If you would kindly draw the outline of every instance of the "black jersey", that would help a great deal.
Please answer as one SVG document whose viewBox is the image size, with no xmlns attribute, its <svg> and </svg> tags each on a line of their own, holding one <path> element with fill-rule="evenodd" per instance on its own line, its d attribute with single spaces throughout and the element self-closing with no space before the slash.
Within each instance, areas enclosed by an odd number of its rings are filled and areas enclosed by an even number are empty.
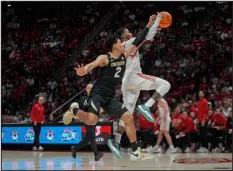
<svg viewBox="0 0 233 171">
<path fill-rule="evenodd" d="M 110 96 L 114 96 L 115 94 L 115 90 L 117 85 L 122 83 L 122 80 L 125 72 L 126 64 L 126 60 L 124 56 L 123 55 L 117 59 L 112 57 L 110 53 L 107 53 L 109 64 L 103 67 L 100 67 L 100 76 L 99 78 L 92 89 L 94 91 L 91 91 L 107 97 Z"/>
<path fill-rule="evenodd" d="M 87 106 L 88 96 L 84 96 L 80 97 L 79 101 L 78 99 L 79 108 L 82 110 L 86 111 L 87 110 Z"/>
</svg>

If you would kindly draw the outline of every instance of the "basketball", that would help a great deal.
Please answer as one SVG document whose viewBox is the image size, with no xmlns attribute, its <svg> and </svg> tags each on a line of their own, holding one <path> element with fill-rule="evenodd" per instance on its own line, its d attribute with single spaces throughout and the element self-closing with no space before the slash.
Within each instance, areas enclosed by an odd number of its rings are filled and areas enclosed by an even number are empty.
<svg viewBox="0 0 233 171">
<path fill-rule="evenodd" d="M 162 18 L 160 22 L 159 27 L 164 28 L 168 28 L 172 23 L 172 18 L 171 14 L 165 11 L 163 11 L 159 13 L 162 15 Z"/>
</svg>

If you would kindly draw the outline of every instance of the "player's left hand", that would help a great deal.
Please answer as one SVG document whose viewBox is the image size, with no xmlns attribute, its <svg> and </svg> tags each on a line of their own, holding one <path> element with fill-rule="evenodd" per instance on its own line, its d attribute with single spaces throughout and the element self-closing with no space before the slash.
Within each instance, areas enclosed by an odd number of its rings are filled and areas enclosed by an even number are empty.
<svg viewBox="0 0 233 171">
<path fill-rule="evenodd" d="M 80 66 L 79 64 L 77 69 L 75 66 L 76 74 L 79 76 L 84 76 L 86 74 L 85 70 L 83 66 L 83 64 Z"/>
<path fill-rule="evenodd" d="M 154 14 L 150 16 L 148 24 L 149 23 L 150 25 L 154 25 L 153 24 L 156 18 L 156 15 Z"/>
<path fill-rule="evenodd" d="M 180 138 L 183 134 L 181 131 L 179 134 L 179 136 Z"/>
</svg>

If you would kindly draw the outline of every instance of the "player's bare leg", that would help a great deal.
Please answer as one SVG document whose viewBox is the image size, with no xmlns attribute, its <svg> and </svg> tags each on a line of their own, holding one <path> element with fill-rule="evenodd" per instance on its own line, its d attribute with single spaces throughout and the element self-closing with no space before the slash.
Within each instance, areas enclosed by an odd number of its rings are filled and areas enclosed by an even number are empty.
<svg viewBox="0 0 233 171">
<path fill-rule="evenodd" d="M 168 152 L 171 153 L 175 153 L 176 152 L 176 148 L 175 150 L 171 137 L 169 133 L 169 131 L 165 130 L 164 131 L 164 135 L 166 139 L 168 144 L 169 144 L 169 147 Z"/>
<path fill-rule="evenodd" d="M 163 134 L 164 134 L 163 130 L 160 130 L 159 133 L 157 141 L 155 147 L 153 148 L 153 152 L 156 153 L 160 152 L 160 148 L 159 150 L 160 146 L 160 145 L 163 139 Z"/>
<path fill-rule="evenodd" d="M 124 106 L 126 107 L 130 114 L 134 113 L 134 109 L 136 105 L 137 99 L 139 95 L 140 91 L 139 92 L 129 91 L 123 91 L 123 96 Z M 116 135 L 115 133 L 115 137 L 116 147 L 117 145 L 119 149 L 121 138 L 123 134 L 125 131 L 125 125 L 123 120 L 120 120 L 118 124 L 117 131 Z M 131 99 L 131 100 L 129 103 L 128 100 L 129 98 L 133 98 L 134 100 Z"/>
<path fill-rule="evenodd" d="M 141 151 L 139 146 L 137 142 L 136 131 L 135 125 L 134 123 L 134 119 L 132 115 L 128 112 L 127 112 L 122 115 L 121 120 L 124 121 L 125 126 L 125 130 L 131 144 L 132 152 L 132 154 L 130 156 L 130 160 L 141 160 L 139 159 L 145 158 L 145 155 L 141 153 Z M 115 145 L 114 140 L 110 140 L 109 139 L 108 144 L 110 148 L 115 155 L 116 156 L 120 154 L 115 154 L 116 153 L 120 153 L 119 150 Z M 146 157 L 151 157 L 152 156 L 148 156 Z"/>
</svg>

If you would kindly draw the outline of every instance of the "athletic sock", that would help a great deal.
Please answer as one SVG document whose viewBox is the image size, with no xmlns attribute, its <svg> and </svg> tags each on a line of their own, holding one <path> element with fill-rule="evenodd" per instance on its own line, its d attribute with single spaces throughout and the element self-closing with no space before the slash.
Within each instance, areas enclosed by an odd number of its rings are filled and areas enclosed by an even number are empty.
<svg viewBox="0 0 233 171">
<path fill-rule="evenodd" d="M 115 143 L 116 141 L 119 145 L 120 144 L 122 135 L 120 133 L 116 133 L 115 138 Z"/>
<path fill-rule="evenodd" d="M 170 149 L 174 149 L 174 146 L 172 145 L 170 145 Z"/>
<path fill-rule="evenodd" d="M 157 145 L 156 144 L 155 149 L 158 149 L 160 147 Z"/>
<path fill-rule="evenodd" d="M 138 149 L 138 145 L 137 142 L 133 142 L 132 144 L 131 142 L 131 147 L 133 152 L 134 152 Z"/>
<path fill-rule="evenodd" d="M 151 98 L 145 103 L 145 106 L 150 107 L 152 107 L 155 102 L 155 100 Z"/>
</svg>

